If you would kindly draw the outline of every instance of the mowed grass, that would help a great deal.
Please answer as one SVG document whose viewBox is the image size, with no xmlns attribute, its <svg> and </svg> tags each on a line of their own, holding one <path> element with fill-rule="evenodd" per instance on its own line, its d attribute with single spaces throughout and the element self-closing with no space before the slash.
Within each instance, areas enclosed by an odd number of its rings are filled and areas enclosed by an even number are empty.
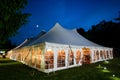
<svg viewBox="0 0 120 80">
<path fill-rule="evenodd" d="M 19 62 L 8 59 L 6 59 L 0 58 L 0 80 L 120 80 L 120 60 L 119 58 L 111 59 L 113 60 L 103 61 L 96 63 L 84 65 L 78 67 L 70 68 L 65 70 L 55 71 L 57 72 L 47 74 L 36 70 L 37 69 L 33 69 Z"/>
</svg>

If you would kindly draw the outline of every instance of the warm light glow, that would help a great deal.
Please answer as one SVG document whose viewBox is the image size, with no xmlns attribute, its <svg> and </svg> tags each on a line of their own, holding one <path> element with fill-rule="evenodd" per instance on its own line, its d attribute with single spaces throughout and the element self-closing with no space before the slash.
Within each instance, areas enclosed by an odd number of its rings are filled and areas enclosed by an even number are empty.
<svg viewBox="0 0 120 80">
<path fill-rule="evenodd" d="M 74 53 L 71 49 L 69 52 L 69 59 L 68 57 L 69 61 L 69 65 L 73 65 L 74 63 Z"/>
<path fill-rule="evenodd" d="M 64 50 L 60 50 L 58 53 L 57 63 L 57 67 L 64 67 L 65 65 L 65 51 Z"/>
<path fill-rule="evenodd" d="M 51 49 L 47 49 L 47 51 L 45 55 L 45 69 L 53 68 L 54 66 L 54 53 Z"/>
<path fill-rule="evenodd" d="M 83 63 L 88 64 L 90 64 L 91 58 L 91 53 L 90 48 L 82 48 L 83 56 Z"/>
<path fill-rule="evenodd" d="M 36 66 L 37 68 L 41 68 L 41 52 L 42 52 L 40 48 L 37 49 L 36 60 Z"/>
<path fill-rule="evenodd" d="M 90 54 L 90 48 L 82 48 L 82 50 L 84 54 L 85 55 Z"/>
<path fill-rule="evenodd" d="M 52 50 L 51 49 L 47 49 L 47 52 L 51 52 Z"/>
<path fill-rule="evenodd" d="M 79 64 L 81 56 L 81 54 L 80 50 L 77 50 L 76 55 L 76 64 Z"/>
<path fill-rule="evenodd" d="M 31 57 L 35 58 L 37 57 L 33 56 Z"/>
</svg>

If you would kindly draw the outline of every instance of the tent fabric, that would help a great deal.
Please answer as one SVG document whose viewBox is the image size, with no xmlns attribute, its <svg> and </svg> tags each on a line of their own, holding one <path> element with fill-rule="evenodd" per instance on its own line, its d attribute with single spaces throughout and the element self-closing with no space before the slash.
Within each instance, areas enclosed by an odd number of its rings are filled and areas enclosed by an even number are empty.
<svg viewBox="0 0 120 80">
<path fill-rule="evenodd" d="M 76 30 L 76 29 L 71 30 L 65 29 L 60 25 L 58 24 L 60 23 L 56 23 L 54 27 L 49 31 L 47 33 L 40 36 L 29 41 L 25 44 L 22 46 L 29 46 L 37 44 L 44 42 L 58 43 L 61 44 L 75 45 L 84 46 L 91 46 L 102 47 L 104 46 L 99 45 L 88 40 L 79 34 L 78 33 Z"/>
<path fill-rule="evenodd" d="M 76 32 L 76 29 L 72 30 L 68 30 L 63 28 L 62 26 L 57 23 L 56 23 L 54 27 L 47 33 L 40 37 L 29 45 L 32 45 L 37 44 L 45 41 L 46 42 L 58 43 L 63 44 L 77 45 L 82 46 L 96 46 L 103 47 L 101 46 L 96 44 L 86 39 L 80 35 Z"/>
<path fill-rule="evenodd" d="M 42 31 L 38 34 L 39 35 L 33 38 L 29 38 L 24 40 L 21 44 L 14 48 L 15 49 L 21 48 L 27 46 L 32 42 L 39 38 L 47 32 L 44 31 Z"/>
</svg>

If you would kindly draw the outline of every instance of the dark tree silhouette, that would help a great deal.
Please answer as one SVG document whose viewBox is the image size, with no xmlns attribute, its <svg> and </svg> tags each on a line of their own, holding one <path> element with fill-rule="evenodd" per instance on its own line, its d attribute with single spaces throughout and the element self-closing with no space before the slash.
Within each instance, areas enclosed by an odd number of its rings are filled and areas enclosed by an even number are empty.
<svg viewBox="0 0 120 80">
<path fill-rule="evenodd" d="M 120 10 L 119 12 L 119 17 L 114 19 L 114 20 L 119 21 L 120 24 Z"/>
<path fill-rule="evenodd" d="M 29 18 L 27 17 L 31 15 L 28 13 L 23 13 L 22 9 L 25 8 L 26 4 L 27 6 L 27 0 L 0 0 L 0 48 L 6 47 L 4 46 L 9 43 L 9 39 L 7 39 L 11 36 L 15 35 L 17 31 L 20 27 L 28 22 L 27 18 Z"/>
<path fill-rule="evenodd" d="M 85 34 L 85 30 L 83 28 L 79 28 L 78 30 L 77 28 L 77 32 L 82 35 L 84 36 Z"/>
</svg>

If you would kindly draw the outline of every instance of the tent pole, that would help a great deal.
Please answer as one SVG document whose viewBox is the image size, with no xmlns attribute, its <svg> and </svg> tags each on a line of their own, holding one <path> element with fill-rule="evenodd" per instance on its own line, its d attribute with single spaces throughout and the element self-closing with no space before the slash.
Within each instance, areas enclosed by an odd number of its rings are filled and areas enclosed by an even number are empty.
<svg viewBox="0 0 120 80">
<path fill-rule="evenodd" d="M 70 45 L 69 44 L 69 48 L 71 52 L 73 51 Z M 73 60 L 77 59 L 76 58 L 74 55 L 74 52 L 73 54 Z M 73 65 L 74 65 L 74 64 L 73 63 Z"/>
</svg>

